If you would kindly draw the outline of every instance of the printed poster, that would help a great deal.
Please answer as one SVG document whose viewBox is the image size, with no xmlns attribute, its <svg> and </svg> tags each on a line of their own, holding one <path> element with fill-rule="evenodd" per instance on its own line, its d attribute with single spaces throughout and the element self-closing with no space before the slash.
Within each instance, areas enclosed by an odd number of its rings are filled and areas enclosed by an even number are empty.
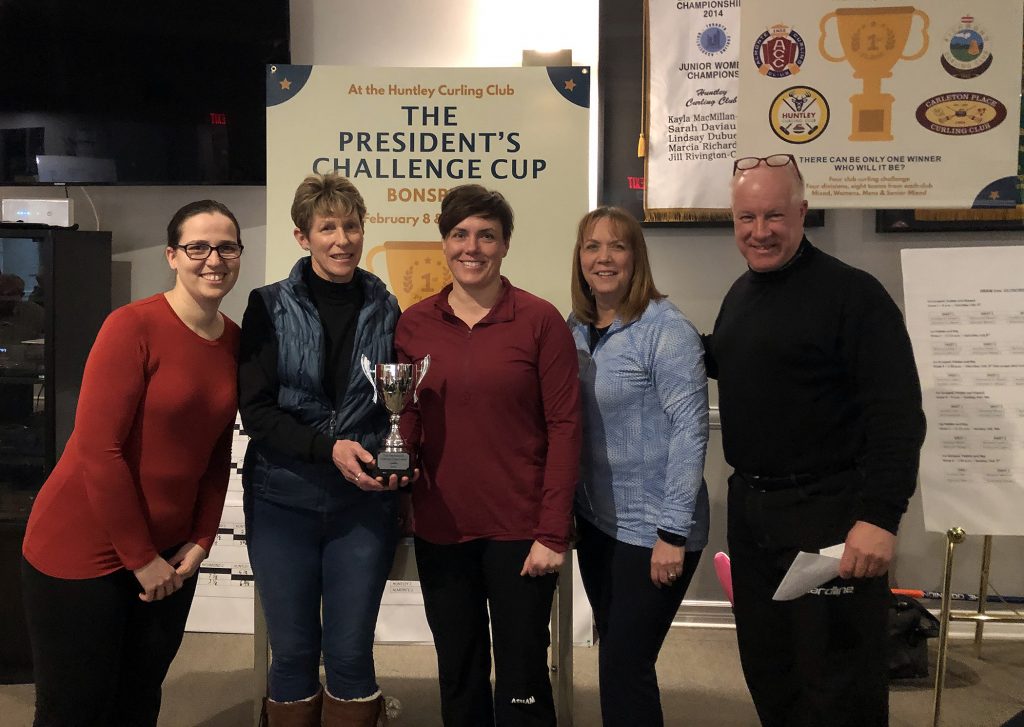
<svg viewBox="0 0 1024 727">
<path fill-rule="evenodd" d="M 906 316 L 922 386 L 928 430 L 922 453 L 920 476 L 926 529 L 942 532 L 956 526 L 977 535 L 1024 535 L 1024 419 L 1024 248 L 1020 246 L 902 250 Z"/>
<path fill-rule="evenodd" d="M 859 208 L 1012 207 L 1018 203 L 1017 168 L 1024 3 L 1014 0 L 974 0 L 966 5 L 940 0 L 915 0 L 913 5 L 897 5 L 877 0 L 833 0 L 828 3 L 779 0 L 769 3 L 747 3 L 742 9 L 738 155 L 794 154 L 807 183 L 807 197 L 812 207 Z"/>
<path fill-rule="evenodd" d="M 548 300 L 566 314 L 570 306 L 569 285 L 577 222 L 588 209 L 588 128 L 590 73 L 587 67 L 467 68 L 374 68 L 280 65 L 267 67 L 267 281 L 283 279 L 303 252 L 294 240 L 289 212 L 295 188 L 308 173 L 339 171 L 358 187 L 367 205 L 362 266 L 384 279 L 403 309 L 443 288 L 450 280 L 436 223 L 442 198 L 452 186 L 474 182 L 502 192 L 515 211 L 515 226 L 501 272 L 515 285 Z"/>
</svg>

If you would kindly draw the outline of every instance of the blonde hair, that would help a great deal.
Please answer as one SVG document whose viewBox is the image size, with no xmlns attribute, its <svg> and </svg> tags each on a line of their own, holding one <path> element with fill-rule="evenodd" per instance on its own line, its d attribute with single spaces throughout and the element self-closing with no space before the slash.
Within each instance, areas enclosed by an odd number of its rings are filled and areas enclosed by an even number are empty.
<svg viewBox="0 0 1024 727">
<path fill-rule="evenodd" d="M 596 301 L 583 273 L 580 258 L 582 247 L 599 220 L 608 219 L 621 239 L 628 244 L 633 254 L 633 273 L 627 290 L 616 309 L 618 317 L 624 322 L 630 322 L 640 317 L 651 301 L 667 297 L 658 291 L 654 283 L 645 240 L 640 224 L 631 213 L 620 207 L 602 206 L 586 214 L 578 225 L 577 238 L 573 253 L 573 272 L 571 280 L 572 313 L 579 322 L 590 324 L 597 321 Z"/>
</svg>

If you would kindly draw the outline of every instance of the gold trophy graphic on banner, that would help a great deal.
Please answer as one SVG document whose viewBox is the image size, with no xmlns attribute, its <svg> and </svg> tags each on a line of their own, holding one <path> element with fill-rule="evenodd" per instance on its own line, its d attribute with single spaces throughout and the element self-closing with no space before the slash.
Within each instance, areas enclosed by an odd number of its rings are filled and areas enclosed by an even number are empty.
<svg viewBox="0 0 1024 727">
<path fill-rule="evenodd" d="M 374 258 L 380 253 L 384 251 L 389 280 L 389 286 L 396 296 L 401 310 L 406 310 L 415 303 L 439 291 L 451 281 L 451 274 L 445 261 L 441 242 L 427 241 L 389 241 L 370 250 L 367 257 L 367 266 L 370 271 L 376 273 L 373 263 Z"/>
<path fill-rule="evenodd" d="M 881 92 L 881 80 L 892 76 L 892 68 L 900 60 L 914 60 L 921 57 L 927 50 L 929 43 L 928 33 L 929 17 L 922 11 L 909 6 L 874 8 L 844 8 L 826 14 L 820 21 L 819 51 L 826 60 L 833 62 L 848 61 L 854 70 L 854 78 L 863 79 L 863 93 L 851 96 L 852 114 L 852 132 L 848 138 L 852 141 L 891 141 L 893 95 Z M 837 58 L 826 51 L 826 24 L 835 16 L 840 41 L 845 55 Z M 912 55 L 903 55 L 911 30 L 912 21 L 915 14 L 923 20 L 921 48 Z"/>
</svg>

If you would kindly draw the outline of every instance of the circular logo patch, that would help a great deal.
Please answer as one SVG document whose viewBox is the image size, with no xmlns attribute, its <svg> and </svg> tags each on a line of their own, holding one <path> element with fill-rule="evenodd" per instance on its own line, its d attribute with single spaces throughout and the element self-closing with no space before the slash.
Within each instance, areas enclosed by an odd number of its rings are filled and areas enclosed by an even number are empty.
<svg viewBox="0 0 1024 727">
<path fill-rule="evenodd" d="M 805 59 L 806 51 L 803 39 L 796 31 L 784 24 L 775 24 L 764 32 L 756 39 L 753 49 L 753 58 L 755 65 L 761 74 L 773 78 L 782 78 L 798 73 Z"/>
<path fill-rule="evenodd" d="M 969 79 L 981 75 L 991 66 L 993 60 L 989 39 L 986 33 L 975 25 L 973 16 L 966 15 L 961 18 L 960 23 L 945 39 L 946 44 L 941 57 L 942 67 L 952 76 L 962 79 Z"/>
<path fill-rule="evenodd" d="M 936 133 L 951 136 L 965 136 L 986 132 L 999 125 L 1007 117 L 1007 110 L 1004 104 L 998 100 L 987 95 L 968 92 L 954 92 L 932 97 L 920 104 L 916 111 L 916 118 L 923 127 Z"/>
<path fill-rule="evenodd" d="M 829 105 L 823 95 L 815 89 L 805 86 L 795 86 L 786 89 L 775 97 L 769 111 L 769 122 L 775 134 L 784 141 L 795 144 L 807 143 L 817 138 L 825 131 L 830 119 Z"/>
<path fill-rule="evenodd" d="M 699 49 L 708 56 L 721 54 L 729 47 L 731 39 L 723 25 L 713 23 L 705 27 L 697 36 L 697 44 Z"/>
</svg>

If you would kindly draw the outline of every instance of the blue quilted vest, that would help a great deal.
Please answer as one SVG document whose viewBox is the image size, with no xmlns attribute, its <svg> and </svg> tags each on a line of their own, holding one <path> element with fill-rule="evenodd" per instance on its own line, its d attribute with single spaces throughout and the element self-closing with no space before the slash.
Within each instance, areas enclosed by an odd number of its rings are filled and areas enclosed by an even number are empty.
<svg viewBox="0 0 1024 727">
<path fill-rule="evenodd" d="M 365 354 L 372 363 L 395 361 L 393 339 L 399 312 L 397 301 L 378 277 L 358 268 L 355 279 L 364 285 L 364 303 L 358 315 L 348 385 L 335 402 L 329 400 L 323 388 L 324 333 L 315 304 L 304 281 L 311 262 L 307 256 L 296 263 L 287 279 L 258 289 L 272 320 L 278 343 L 278 405 L 300 422 L 335 439 L 355 440 L 372 453 L 377 452 L 388 428 L 388 414 L 382 406 L 373 403 L 373 390 L 361 371 L 360 357 Z M 361 498 L 390 496 L 362 491 L 344 479 L 333 463 L 307 462 L 288 457 L 254 440 L 249 443 L 243 467 L 243 485 L 247 496 L 254 496 L 283 505 L 326 512 L 355 505 Z"/>
</svg>

